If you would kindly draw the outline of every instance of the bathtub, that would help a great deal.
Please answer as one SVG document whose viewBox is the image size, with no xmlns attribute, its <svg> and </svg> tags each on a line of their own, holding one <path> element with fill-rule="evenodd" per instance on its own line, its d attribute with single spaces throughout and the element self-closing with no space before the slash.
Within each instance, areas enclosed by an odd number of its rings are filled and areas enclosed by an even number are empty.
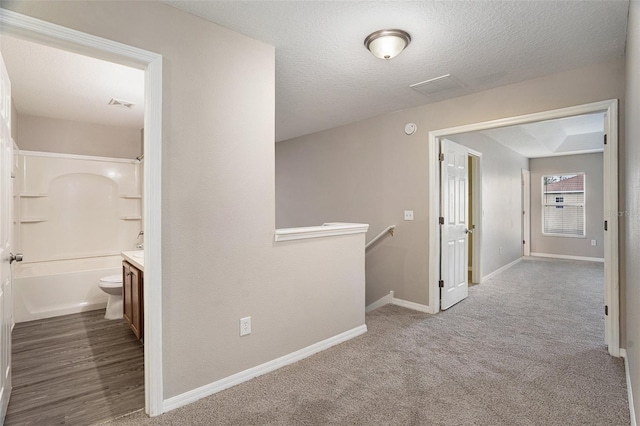
<svg viewBox="0 0 640 426">
<path fill-rule="evenodd" d="M 99 287 L 99 279 L 105 276 L 121 273 L 122 269 L 122 257 L 119 255 L 78 259 L 14 264 L 13 287 L 14 309 L 14 319 L 16 323 L 105 308 L 108 296 Z"/>
</svg>

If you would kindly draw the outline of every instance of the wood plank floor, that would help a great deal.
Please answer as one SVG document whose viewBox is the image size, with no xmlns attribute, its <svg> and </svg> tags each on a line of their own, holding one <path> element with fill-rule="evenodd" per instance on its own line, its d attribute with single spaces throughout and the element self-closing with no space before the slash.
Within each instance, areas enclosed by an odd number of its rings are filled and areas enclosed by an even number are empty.
<svg viewBox="0 0 640 426">
<path fill-rule="evenodd" d="M 12 338 L 12 375 L 13 387 L 5 423 L 7 425 L 88 425 L 103 422 L 144 408 L 144 379 L 143 346 L 124 321 L 104 319 L 104 309 L 88 312 L 16 324 Z"/>
</svg>

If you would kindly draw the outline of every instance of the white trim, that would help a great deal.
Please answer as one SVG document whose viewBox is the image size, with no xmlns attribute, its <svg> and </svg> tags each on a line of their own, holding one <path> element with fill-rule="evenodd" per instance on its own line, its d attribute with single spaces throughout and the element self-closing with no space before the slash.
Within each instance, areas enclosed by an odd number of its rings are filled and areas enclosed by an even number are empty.
<svg viewBox="0 0 640 426">
<path fill-rule="evenodd" d="M 429 306 L 412 302 L 406 300 L 400 299 L 394 297 L 391 303 L 395 305 L 410 309 L 417 311 L 431 314 L 432 312 Z"/>
<path fill-rule="evenodd" d="M 0 32 L 13 35 L 20 38 L 24 38 L 37 43 L 52 45 L 79 53 L 88 54 L 93 57 L 99 54 L 101 59 L 108 58 L 113 61 L 142 69 L 148 64 L 156 60 L 160 56 L 155 53 L 124 44 L 85 33 L 5 9 L 0 8 L 0 22 L 2 26 Z"/>
<path fill-rule="evenodd" d="M 530 194 L 531 190 L 531 183 L 530 170 L 526 169 L 521 169 L 522 187 L 522 211 L 523 209 L 522 224 L 523 256 L 530 256 L 531 242 L 531 223 L 530 219 L 531 213 L 531 198 Z"/>
<path fill-rule="evenodd" d="M 390 293 L 376 301 L 366 307 L 365 312 L 368 313 L 372 311 L 388 304 L 392 304 L 417 311 L 431 314 L 434 313 L 429 306 L 412 302 L 394 297 L 394 291 L 390 291 Z"/>
<path fill-rule="evenodd" d="M 320 226 L 276 229 L 274 238 L 276 242 L 285 241 L 316 238 L 345 235 L 351 234 L 366 233 L 369 226 L 368 224 L 342 223 L 336 224 L 333 223 Z"/>
<path fill-rule="evenodd" d="M 368 330 L 365 324 L 332 337 L 289 354 L 214 382 L 173 397 L 165 400 L 163 408 L 165 412 L 172 410 L 191 403 L 205 397 L 273 371 L 285 366 L 291 364 L 363 334 Z"/>
<path fill-rule="evenodd" d="M 608 131 L 607 145 L 604 151 L 604 201 L 605 217 L 609 227 L 604 236 L 605 258 L 605 302 L 609 308 L 609 314 L 605 319 L 605 339 L 611 356 L 619 356 L 619 302 L 619 271 L 617 267 L 619 262 L 618 231 L 618 108 L 618 99 L 613 99 L 581 105 L 461 126 L 429 132 L 428 162 L 429 178 L 429 216 L 428 226 L 429 248 L 428 262 L 429 280 L 429 303 L 435 313 L 439 311 L 439 227 L 438 221 L 439 213 L 439 189 L 440 183 L 438 161 L 438 149 L 439 139 L 451 135 L 497 128 L 599 112 L 606 112 L 605 126 Z"/>
<path fill-rule="evenodd" d="M 626 349 L 622 348 L 620 350 L 620 355 L 624 360 L 626 379 L 628 399 L 630 416 L 630 426 L 637 426 L 633 396 L 631 379 L 628 360 Z"/>
<path fill-rule="evenodd" d="M 131 164 L 137 164 L 140 162 L 136 159 L 132 159 L 109 157 L 104 157 L 83 155 L 62 153 L 46 152 L 34 151 L 20 150 L 16 153 L 19 155 L 36 157 L 55 158 L 72 159 L 93 161 L 110 162 L 124 163 Z"/>
<path fill-rule="evenodd" d="M 151 416 L 162 414 L 163 398 L 162 342 L 162 271 L 161 238 L 162 130 L 162 56 L 158 54 L 110 40 L 84 33 L 4 9 L 0 9 L 0 32 L 27 39 L 39 43 L 44 43 L 86 55 L 116 62 L 145 70 L 145 87 L 144 148 L 146 158 L 144 172 L 145 265 L 154 265 L 145 272 L 144 291 L 146 296 L 144 300 L 145 342 L 145 412 Z"/>
<path fill-rule="evenodd" d="M 144 181 L 143 201 L 144 235 L 145 239 L 144 264 L 148 265 L 143 283 L 144 289 L 145 353 L 145 411 L 150 416 L 161 415 L 164 402 L 163 379 L 163 318 L 162 307 L 163 303 L 162 270 L 162 160 L 163 60 L 162 56 L 158 55 L 153 61 L 148 62 L 145 74 L 145 86 L 144 152 L 145 158 L 143 171 Z"/>
<path fill-rule="evenodd" d="M 608 307 L 609 315 L 605 317 L 605 340 L 608 345 L 609 353 L 614 356 L 619 356 L 620 342 L 619 271 L 619 228 L 618 223 L 619 219 L 618 188 L 618 128 L 619 124 L 618 111 L 618 100 L 609 101 L 605 122 L 605 129 L 607 133 L 607 143 L 603 155 L 603 164 L 604 168 L 603 177 L 603 203 L 605 211 L 604 219 L 608 221 L 608 229 L 604 234 L 604 246 L 605 262 L 604 267 L 605 289 L 605 303 Z"/>
<path fill-rule="evenodd" d="M 429 303 L 434 309 L 435 313 L 439 312 L 440 300 L 439 275 L 440 263 L 440 249 L 439 245 L 440 241 L 439 219 L 440 215 L 440 194 L 439 151 L 439 139 L 431 132 L 429 132 L 428 161 L 429 178 L 428 205 L 429 216 L 428 225 L 428 244 L 429 248 L 428 263 L 428 281 Z"/>
<path fill-rule="evenodd" d="M 523 260 L 523 256 L 503 266 L 483 277 L 481 282 L 484 282 L 505 271 L 509 269 L 519 263 Z"/>
<path fill-rule="evenodd" d="M 603 258 L 590 257 L 580 256 L 564 255 L 556 254 L 544 253 L 530 252 L 530 256 L 534 257 L 553 258 L 557 259 L 574 260 L 597 262 L 604 263 L 605 259 Z"/>
<path fill-rule="evenodd" d="M 369 305 L 365 307 L 365 313 L 368 313 L 381 307 L 388 304 L 392 303 L 394 298 L 394 291 L 389 291 L 391 292 L 387 295 L 386 295 Z"/>
</svg>

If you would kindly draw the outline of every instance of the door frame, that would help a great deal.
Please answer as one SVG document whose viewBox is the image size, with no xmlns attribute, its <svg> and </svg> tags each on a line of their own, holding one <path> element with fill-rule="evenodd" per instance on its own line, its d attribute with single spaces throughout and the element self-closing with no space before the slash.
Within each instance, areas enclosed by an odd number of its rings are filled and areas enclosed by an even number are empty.
<svg viewBox="0 0 640 426">
<path fill-rule="evenodd" d="M 618 185 L 618 99 L 612 99 L 587 104 L 477 123 L 433 131 L 429 132 L 428 166 L 429 170 L 429 220 L 428 224 L 429 246 L 428 264 L 429 278 L 428 288 L 430 313 L 437 313 L 439 309 L 439 289 L 438 285 L 439 265 L 439 226 L 438 222 L 440 201 L 439 196 L 439 171 L 438 158 L 440 138 L 457 134 L 484 130 L 593 113 L 606 112 L 605 127 L 609 129 L 606 146 L 604 152 L 604 172 L 603 176 L 604 192 L 604 217 L 608 224 L 608 231 L 605 231 L 604 242 L 605 259 L 604 266 L 605 292 L 605 304 L 608 308 L 608 314 L 605 318 L 605 339 L 610 354 L 615 357 L 620 357 L 619 278 L 618 261 L 619 263 Z"/>
<path fill-rule="evenodd" d="M 75 30 L 0 8 L 0 33 L 93 57 L 145 70 L 144 154 L 145 158 L 143 193 L 143 209 L 145 244 L 144 262 L 154 267 L 145 272 L 144 287 L 144 318 L 145 324 L 144 355 L 145 379 L 145 412 L 152 417 L 163 413 L 162 303 L 161 211 L 162 177 L 162 55 Z"/>
<path fill-rule="evenodd" d="M 480 283 L 482 279 L 482 261 L 481 243 L 483 234 L 482 195 L 482 153 L 469 148 L 469 156 L 473 164 L 472 170 L 473 188 L 470 195 L 472 202 L 472 208 L 471 217 L 473 233 L 471 248 L 472 275 L 470 283 Z"/>
<path fill-rule="evenodd" d="M 522 179 L 522 228 L 523 250 L 523 256 L 530 256 L 531 252 L 531 223 L 530 219 L 531 213 L 531 204 L 530 195 L 531 189 L 530 174 L 530 170 L 526 169 L 521 169 Z"/>
</svg>

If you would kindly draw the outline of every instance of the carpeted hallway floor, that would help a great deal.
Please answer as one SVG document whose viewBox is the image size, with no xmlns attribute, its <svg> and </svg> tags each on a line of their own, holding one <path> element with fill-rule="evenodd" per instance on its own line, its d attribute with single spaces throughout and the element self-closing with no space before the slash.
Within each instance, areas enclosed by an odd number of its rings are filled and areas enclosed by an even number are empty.
<svg viewBox="0 0 640 426">
<path fill-rule="evenodd" d="M 115 425 L 325 425 L 630 425 L 623 360 L 609 357 L 604 343 L 603 286 L 602 263 L 541 260 L 523 261 L 485 283 L 471 287 L 469 297 L 449 310 L 433 316 L 389 305 L 367 314 L 368 333 L 310 358 L 152 419 L 139 412 L 111 423 Z"/>
</svg>

